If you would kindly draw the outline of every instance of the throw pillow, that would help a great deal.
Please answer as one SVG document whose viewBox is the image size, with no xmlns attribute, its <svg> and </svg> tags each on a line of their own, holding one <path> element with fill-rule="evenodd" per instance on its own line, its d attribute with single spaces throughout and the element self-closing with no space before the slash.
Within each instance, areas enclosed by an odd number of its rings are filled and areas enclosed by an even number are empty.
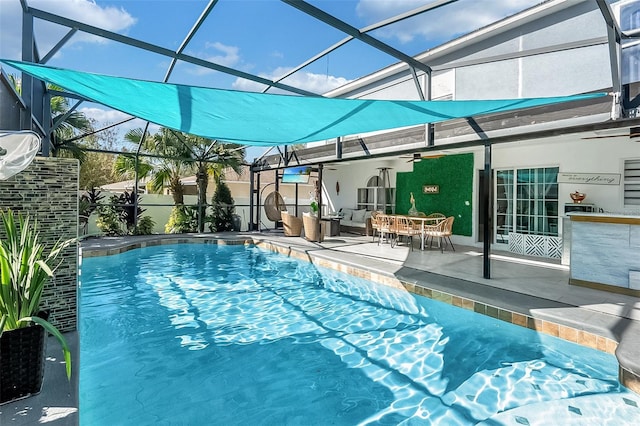
<svg viewBox="0 0 640 426">
<path fill-rule="evenodd" d="M 366 210 L 362 209 L 364 210 L 354 210 L 352 216 L 351 220 L 354 222 L 364 222 L 364 218 L 366 211 Z"/>
</svg>

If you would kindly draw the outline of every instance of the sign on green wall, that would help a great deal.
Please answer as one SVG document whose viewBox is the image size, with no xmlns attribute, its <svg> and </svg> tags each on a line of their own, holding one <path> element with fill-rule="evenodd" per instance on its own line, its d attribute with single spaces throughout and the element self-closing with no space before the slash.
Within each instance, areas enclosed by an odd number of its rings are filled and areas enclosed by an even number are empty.
<svg viewBox="0 0 640 426">
<path fill-rule="evenodd" d="M 472 236 L 472 205 L 473 193 L 474 159 L 473 154 L 458 154 L 432 158 L 424 158 L 419 162 L 413 162 L 413 172 L 396 173 L 396 213 L 406 215 L 411 207 L 410 199 L 413 192 L 417 211 L 427 213 L 442 213 L 448 216 L 454 216 L 453 233 L 457 235 Z M 425 186 L 431 188 L 438 187 L 438 191 L 424 191 Z"/>
</svg>

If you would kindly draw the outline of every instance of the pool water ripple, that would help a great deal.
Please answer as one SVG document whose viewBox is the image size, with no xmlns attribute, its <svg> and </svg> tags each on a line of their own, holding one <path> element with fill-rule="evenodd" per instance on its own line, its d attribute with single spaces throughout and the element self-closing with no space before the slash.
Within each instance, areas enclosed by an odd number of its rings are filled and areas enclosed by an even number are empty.
<svg viewBox="0 0 640 426">
<path fill-rule="evenodd" d="M 561 424 L 633 424 L 640 415 L 640 398 L 618 384 L 615 357 L 441 303 L 251 247 L 203 245 L 175 245 L 133 250 L 117 256 L 85 259 L 82 267 L 80 305 L 81 367 L 80 378 L 80 419 L 82 425 L 262 424 L 269 425 L 438 424 L 548 424 L 549 418 L 562 419 Z"/>
</svg>

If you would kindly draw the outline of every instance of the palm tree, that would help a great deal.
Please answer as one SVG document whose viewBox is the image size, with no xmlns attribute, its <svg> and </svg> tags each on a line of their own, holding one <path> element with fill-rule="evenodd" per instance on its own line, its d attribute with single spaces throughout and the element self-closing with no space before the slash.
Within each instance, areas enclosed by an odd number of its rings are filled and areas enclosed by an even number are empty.
<svg viewBox="0 0 640 426">
<path fill-rule="evenodd" d="M 81 146 L 75 143 L 74 138 L 81 134 L 93 132 L 93 127 L 91 121 L 81 112 L 74 111 L 67 115 L 69 111 L 69 103 L 67 99 L 61 96 L 52 96 L 50 103 L 50 107 L 52 118 L 52 126 L 55 130 L 51 136 L 51 156 L 59 156 L 76 158 L 83 162 L 85 157 L 85 153 Z M 21 79 L 10 73 L 9 79 L 17 93 L 21 95 Z M 63 89 L 54 85 L 48 85 L 48 90 L 54 90 L 63 91 Z"/>
<path fill-rule="evenodd" d="M 155 162 L 150 185 L 152 190 L 159 191 L 167 186 L 172 193 L 175 206 L 184 205 L 184 189 L 181 179 L 195 171 L 198 190 L 198 227 L 200 232 L 204 232 L 204 220 L 207 204 L 206 196 L 210 172 L 214 177 L 214 181 L 219 182 L 224 176 L 224 169 L 230 168 L 240 175 L 244 156 L 244 149 L 235 144 L 224 144 L 201 137 L 182 133 L 166 128 L 161 128 L 158 133 L 151 136 L 147 135 L 143 147 L 148 151 L 163 157 Z M 142 137 L 142 129 L 135 129 L 125 134 L 125 139 L 138 145 Z M 123 168 L 126 160 L 122 160 Z M 128 170 L 132 170 L 130 163 Z"/>
<path fill-rule="evenodd" d="M 80 161 L 84 160 L 85 153 L 81 146 L 75 142 L 75 138 L 80 135 L 92 132 L 93 128 L 91 121 L 81 112 L 74 111 L 69 114 L 69 103 L 67 99 L 61 96 L 53 96 L 50 103 L 51 107 L 52 121 L 52 126 L 55 130 L 51 136 L 51 156 L 58 157 L 70 157 L 79 159 Z M 63 90 L 57 86 L 49 85 L 48 88 L 55 90 Z"/>
<path fill-rule="evenodd" d="M 207 203 L 206 197 L 209 177 L 209 172 L 213 175 L 215 182 L 218 183 L 224 178 L 224 170 L 230 168 L 240 175 L 242 168 L 245 152 L 241 146 L 236 144 L 225 144 L 198 136 L 189 135 L 185 139 L 185 143 L 190 149 L 196 170 L 196 179 L 198 190 L 198 217 L 199 232 L 204 232 L 204 220 Z"/>
<path fill-rule="evenodd" d="M 168 187 L 172 194 L 174 203 L 177 206 L 184 205 L 184 188 L 181 179 L 189 174 L 192 169 L 192 165 L 186 152 L 186 148 L 173 131 L 167 128 L 161 128 L 159 132 L 151 136 L 147 135 L 143 147 L 148 151 L 168 158 L 161 158 L 154 162 L 153 167 L 152 178 L 149 184 L 151 189 L 155 192 L 161 192 L 164 187 Z M 125 134 L 125 139 L 131 142 L 138 144 L 142 138 L 142 129 L 134 129 Z"/>
<path fill-rule="evenodd" d="M 134 179 L 136 176 L 136 160 L 134 154 L 127 153 L 118 155 L 113 166 L 113 172 L 115 176 L 124 179 Z M 142 179 L 150 175 L 153 170 L 153 166 L 150 164 L 138 158 L 137 165 L 137 178 Z"/>
</svg>

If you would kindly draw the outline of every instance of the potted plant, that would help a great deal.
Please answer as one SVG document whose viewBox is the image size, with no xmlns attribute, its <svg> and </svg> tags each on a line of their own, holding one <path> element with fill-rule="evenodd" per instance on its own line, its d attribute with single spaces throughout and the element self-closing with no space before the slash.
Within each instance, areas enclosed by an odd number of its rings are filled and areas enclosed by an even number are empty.
<svg viewBox="0 0 640 426">
<path fill-rule="evenodd" d="M 70 351 L 62 334 L 48 321 L 48 313 L 41 311 L 41 297 L 46 283 L 60 263 L 56 260 L 60 253 L 71 241 L 55 244 L 48 252 L 40 241 L 36 223 L 31 224 L 28 216 L 17 215 L 17 223 L 13 213 L 10 209 L 6 212 L 0 212 L 4 233 L 0 240 L 0 403 L 39 392 L 41 387 L 44 369 L 46 335 L 47 331 L 56 337 L 61 343 L 65 360 L 67 377 L 71 378 L 71 360 Z"/>
<path fill-rule="evenodd" d="M 318 215 L 319 208 L 318 204 L 316 200 L 312 200 L 310 204 L 311 215 L 316 216 Z"/>
</svg>

